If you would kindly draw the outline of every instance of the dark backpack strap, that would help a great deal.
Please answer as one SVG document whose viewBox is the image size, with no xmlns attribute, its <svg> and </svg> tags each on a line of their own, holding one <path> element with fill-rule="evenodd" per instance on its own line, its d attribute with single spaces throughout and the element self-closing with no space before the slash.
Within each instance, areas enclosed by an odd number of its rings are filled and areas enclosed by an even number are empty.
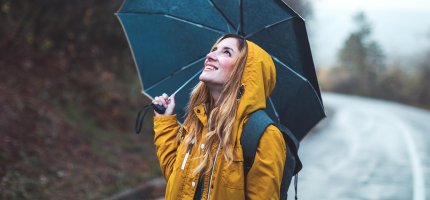
<svg viewBox="0 0 430 200">
<path fill-rule="evenodd" d="M 297 200 L 297 189 L 298 177 L 298 173 L 302 168 L 302 164 L 299 158 L 298 154 L 299 142 L 290 130 L 281 124 L 279 124 L 278 127 L 283 134 L 284 139 L 286 143 L 287 151 L 287 156 L 286 161 L 284 166 L 283 177 L 280 192 L 281 198 L 279 199 L 286 200 L 287 200 L 289 185 L 290 187 L 291 180 L 294 176 L 294 179 L 295 199 Z"/>
<path fill-rule="evenodd" d="M 266 128 L 271 124 L 273 124 L 273 120 L 269 117 L 267 115 L 264 110 L 259 110 L 253 113 L 252 113 L 246 124 L 244 125 L 242 134 L 240 142 L 242 146 L 244 158 L 244 169 L 245 175 L 247 175 L 253 164 L 258 145 L 260 139 Z"/>
<path fill-rule="evenodd" d="M 302 164 L 299 158 L 298 154 L 299 142 L 291 131 L 287 128 L 281 124 L 275 124 L 271 118 L 267 114 L 264 110 L 259 110 L 253 113 L 252 113 L 246 124 L 244 126 L 241 138 L 241 143 L 243 151 L 244 159 L 244 172 L 246 177 L 253 164 L 259 141 L 266 128 L 271 124 L 276 125 L 282 133 L 283 136 L 286 143 L 287 155 L 286 161 L 284 166 L 283 175 L 280 191 L 280 195 L 282 200 L 286 200 L 288 190 L 292 177 L 295 176 L 294 182 L 295 192 L 295 199 L 297 199 L 297 174 L 302 168 Z"/>
<path fill-rule="evenodd" d="M 299 158 L 298 153 L 299 146 L 299 142 L 292 132 L 287 128 L 281 124 L 276 125 L 283 134 L 287 146 L 291 152 L 287 152 L 291 154 L 292 154 L 294 161 L 294 168 L 293 175 L 296 175 L 302 168 L 302 164 Z"/>
<path fill-rule="evenodd" d="M 201 200 L 202 198 L 203 191 L 204 185 L 204 175 L 200 175 L 199 178 L 196 190 L 194 196 L 193 200 Z"/>
</svg>

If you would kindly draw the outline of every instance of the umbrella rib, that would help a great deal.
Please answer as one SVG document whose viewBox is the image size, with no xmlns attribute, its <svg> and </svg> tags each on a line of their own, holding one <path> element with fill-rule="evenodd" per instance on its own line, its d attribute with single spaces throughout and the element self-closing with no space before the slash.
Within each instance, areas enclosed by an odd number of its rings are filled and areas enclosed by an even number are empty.
<svg viewBox="0 0 430 200">
<path fill-rule="evenodd" d="M 303 76 L 296 72 L 292 69 L 282 62 L 277 58 L 275 56 L 271 55 L 274 60 L 279 63 L 286 68 L 292 72 L 303 80 L 310 86 L 317 97 L 318 100 L 322 108 L 324 108 L 324 107 L 320 98 L 319 99 L 319 95 L 316 92 L 315 88 L 313 86 L 308 80 L 307 78 Z"/>
<path fill-rule="evenodd" d="M 287 22 L 293 19 L 298 18 L 297 16 L 292 16 L 288 18 L 287 18 L 271 24 L 266 26 L 263 28 L 247 35 L 246 36 L 245 38 L 247 38 L 251 37 L 256 34 L 262 31 L 264 31 L 264 30 L 274 26 L 278 25 L 282 23 Z"/>
<path fill-rule="evenodd" d="M 191 24 L 195 26 L 209 30 L 215 32 L 222 34 L 224 34 L 224 31 L 205 25 L 194 22 L 191 21 L 186 19 L 171 15 L 167 14 L 164 14 L 164 16 L 168 17 L 175 20 L 181 21 L 186 23 Z"/>
<path fill-rule="evenodd" d="M 146 90 L 150 90 L 157 86 L 168 79 L 175 76 L 177 74 L 189 68 L 195 64 L 201 61 L 202 60 L 204 60 L 206 56 L 202 57 L 191 63 L 186 65 L 183 67 L 182 67 L 178 70 L 165 77 L 158 81 L 153 85 L 148 88 L 144 89 Z"/>
<path fill-rule="evenodd" d="M 217 12 L 223 17 L 225 21 L 235 29 L 236 29 L 236 26 L 234 26 L 233 22 L 227 18 L 227 16 L 214 4 L 212 0 L 208 0 L 208 2 L 212 5 L 210 6 L 214 7 Z"/>
<path fill-rule="evenodd" d="M 187 79 L 184 83 L 171 94 L 170 93 L 170 97 L 172 95 L 178 94 L 177 93 L 181 90 L 198 75 L 204 70 L 202 69 L 200 70 L 199 70 L 192 76 L 190 77 L 192 78 Z"/>
<path fill-rule="evenodd" d="M 175 90 L 172 94 L 176 94 L 177 93 L 185 87 L 188 83 L 203 71 L 203 69 L 199 70 L 198 69 L 197 73 L 196 73 L 189 79 L 179 87 L 179 88 Z"/>
<path fill-rule="evenodd" d="M 269 97 L 269 101 L 271 105 L 272 109 L 273 110 L 276 117 L 278 121 L 279 124 L 280 122 L 280 120 L 279 115 L 275 108 L 274 104 L 271 97 Z"/>
<path fill-rule="evenodd" d="M 307 78 L 306 78 L 292 69 L 281 61 L 276 57 L 272 55 L 271 56 L 272 58 L 286 68 L 290 71 L 294 73 L 294 74 L 298 76 L 302 79 L 306 81 L 307 81 Z"/>
<path fill-rule="evenodd" d="M 139 70 L 136 59 L 131 42 L 129 38 L 127 33 L 128 33 L 123 23 L 118 14 L 119 13 L 115 13 L 119 22 L 120 22 L 122 28 L 125 33 L 125 36 L 130 48 L 132 56 L 136 70 L 139 71 Z M 143 83 L 142 78 L 140 73 L 138 73 L 139 80 L 141 87 L 143 93 Z M 121 7 L 121 9 L 123 5 L 124 7 L 125 2 L 126 1 L 124 1 Z"/>
<path fill-rule="evenodd" d="M 152 15 L 162 15 L 171 19 L 179 21 L 196 26 L 202 28 L 212 31 L 217 33 L 224 34 L 224 31 L 218 29 L 202 24 L 185 19 L 180 17 L 169 14 L 164 13 L 160 12 L 149 13 L 145 12 L 131 12 L 129 13 L 120 13 L 118 14 L 125 15 L 135 15 L 139 14 Z"/>
</svg>

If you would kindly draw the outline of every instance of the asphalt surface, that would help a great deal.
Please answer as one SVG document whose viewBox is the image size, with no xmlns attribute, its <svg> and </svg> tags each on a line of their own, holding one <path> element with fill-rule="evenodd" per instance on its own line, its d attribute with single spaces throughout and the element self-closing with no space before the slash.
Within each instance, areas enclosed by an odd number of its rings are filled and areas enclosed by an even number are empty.
<svg viewBox="0 0 430 200">
<path fill-rule="evenodd" d="M 329 116 L 322 122 L 323 128 L 312 133 L 302 141 L 299 152 L 304 166 L 303 170 L 299 173 L 298 192 L 298 198 L 304 200 L 356 200 L 360 199 L 397 200 L 430 200 L 430 112 L 400 104 L 360 97 L 323 93 L 323 101 Z M 294 189 L 290 187 L 288 199 L 294 199 Z"/>
</svg>

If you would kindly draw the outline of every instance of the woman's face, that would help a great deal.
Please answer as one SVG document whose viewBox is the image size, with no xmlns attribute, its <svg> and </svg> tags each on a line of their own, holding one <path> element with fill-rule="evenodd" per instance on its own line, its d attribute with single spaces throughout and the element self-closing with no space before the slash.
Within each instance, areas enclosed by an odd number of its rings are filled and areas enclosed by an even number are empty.
<svg viewBox="0 0 430 200">
<path fill-rule="evenodd" d="M 205 60 L 204 67 L 203 71 L 199 78 L 201 81 L 214 86 L 222 86 L 226 83 L 230 76 L 234 68 L 234 66 L 240 54 L 238 47 L 238 40 L 235 38 L 226 38 L 216 44 L 212 51 L 208 53 Z"/>
</svg>

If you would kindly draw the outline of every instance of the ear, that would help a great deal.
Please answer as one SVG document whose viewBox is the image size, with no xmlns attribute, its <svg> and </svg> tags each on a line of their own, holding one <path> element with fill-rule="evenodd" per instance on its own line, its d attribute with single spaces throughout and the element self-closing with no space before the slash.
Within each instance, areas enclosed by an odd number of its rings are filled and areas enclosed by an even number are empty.
<svg viewBox="0 0 430 200">
<path fill-rule="evenodd" d="M 239 100 L 244 93 L 245 91 L 245 86 L 244 88 L 245 84 L 244 86 L 243 82 L 239 88 L 236 100 Z"/>
</svg>

